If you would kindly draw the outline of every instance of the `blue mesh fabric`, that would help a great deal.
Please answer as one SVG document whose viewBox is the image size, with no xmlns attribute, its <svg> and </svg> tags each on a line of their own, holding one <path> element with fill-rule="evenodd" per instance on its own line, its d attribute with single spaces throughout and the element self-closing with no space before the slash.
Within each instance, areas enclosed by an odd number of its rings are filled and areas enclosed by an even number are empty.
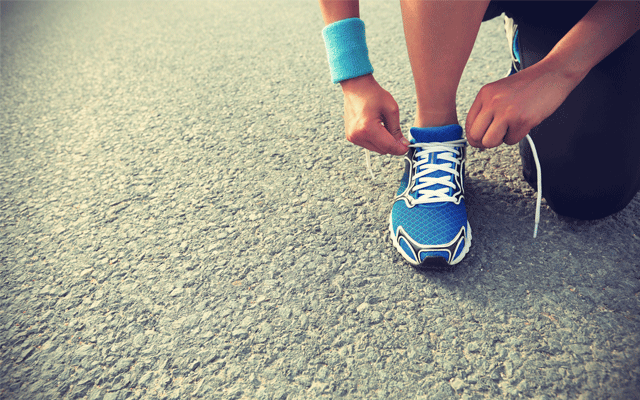
<svg viewBox="0 0 640 400">
<path fill-rule="evenodd" d="M 411 249 L 411 248 L 403 238 L 400 238 L 399 243 L 401 247 L 407 256 L 409 256 L 411 259 L 415 260 L 415 258 Z"/>
<path fill-rule="evenodd" d="M 394 232 L 397 232 L 398 226 L 402 226 L 408 236 L 417 242 L 424 245 L 443 245 L 453 240 L 463 226 L 466 227 L 467 223 L 467 215 L 464 200 L 458 205 L 451 203 L 438 203 L 421 205 L 417 205 L 410 209 L 407 207 L 405 202 L 401 200 L 395 203 L 392 210 L 392 224 Z"/>
</svg>

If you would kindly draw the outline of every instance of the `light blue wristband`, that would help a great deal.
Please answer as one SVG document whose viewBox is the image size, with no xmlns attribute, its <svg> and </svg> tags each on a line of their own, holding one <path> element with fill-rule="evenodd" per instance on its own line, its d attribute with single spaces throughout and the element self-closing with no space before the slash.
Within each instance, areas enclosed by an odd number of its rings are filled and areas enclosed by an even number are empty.
<svg viewBox="0 0 640 400">
<path fill-rule="evenodd" d="M 326 48 L 333 83 L 337 83 L 352 78 L 372 73 L 373 69 L 368 56 L 368 49 L 366 43 L 364 22 L 359 18 L 348 18 L 328 25 L 323 29 L 322 33 Z"/>
</svg>

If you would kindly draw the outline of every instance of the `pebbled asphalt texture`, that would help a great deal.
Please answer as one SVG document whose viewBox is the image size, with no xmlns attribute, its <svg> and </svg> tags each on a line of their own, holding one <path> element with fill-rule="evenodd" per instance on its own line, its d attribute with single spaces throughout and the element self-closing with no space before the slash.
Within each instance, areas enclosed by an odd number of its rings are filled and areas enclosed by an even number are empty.
<svg viewBox="0 0 640 400">
<path fill-rule="evenodd" d="M 388 213 L 403 169 L 401 158 L 373 155 L 374 180 L 366 172 L 363 151 L 343 139 L 341 89 L 331 84 L 320 31 L 323 26 L 317 3 L 308 1 L 257 2 L 1 2 L 0 197 L 0 397 L 4 399 L 295 399 L 318 398 L 442 399 L 640 399 L 640 195 L 619 214 L 592 223 L 561 219 L 543 204 L 539 237 L 532 239 L 536 195 L 522 179 L 516 146 L 480 152 L 470 149 L 467 167 L 468 208 L 474 236 L 470 254 L 455 269 L 418 271 L 403 262 L 388 238 Z M 363 1 L 362 7 L 376 79 L 398 100 L 405 133 L 413 120 L 414 96 L 398 3 Z M 462 119 L 481 85 L 506 75 L 510 59 L 500 18 L 484 23 L 458 92 Z"/>
</svg>

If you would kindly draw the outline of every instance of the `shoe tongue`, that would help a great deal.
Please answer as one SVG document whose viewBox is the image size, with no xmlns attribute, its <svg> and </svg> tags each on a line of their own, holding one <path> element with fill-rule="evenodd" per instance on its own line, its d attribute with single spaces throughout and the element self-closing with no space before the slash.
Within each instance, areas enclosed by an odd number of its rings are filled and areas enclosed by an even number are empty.
<svg viewBox="0 0 640 400">
<path fill-rule="evenodd" d="M 459 125 L 446 125 L 448 126 L 424 128 L 416 128 L 414 127 L 410 129 L 410 134 L 416 143 L 420 143 L 443 142 L 457 140 L 462 138 L 462 127 Z"/>
<path fill-rule="evenodd" d="M 444 142 L 458 140 L 462 138 L 462 127 L 458 125 L 448 125 L 443 127 L 421 128 L 410 128 L 410 134 L 416 143 L 425 143 Z M 432 153 L 429 163 L 438 164 L 451 164 L 450 162 L 436 158 L 438 153 Z M 424 176 L 427 177 L 436 178 L 450 175 L 443 171 L 436 171 Z M 434 184 L 427 189 L 432 190 L 437 190 L 446 187 L 446 186 L 439 184 Z M 424 165 L 418 168 L 418 173 L 428 166 Z M 452 195 L 452 189 L 447 187 L 449 189 L 449 194 Z M 418 181 L 423 181 L 423 179 L 418 179 Z"/>
</svg>

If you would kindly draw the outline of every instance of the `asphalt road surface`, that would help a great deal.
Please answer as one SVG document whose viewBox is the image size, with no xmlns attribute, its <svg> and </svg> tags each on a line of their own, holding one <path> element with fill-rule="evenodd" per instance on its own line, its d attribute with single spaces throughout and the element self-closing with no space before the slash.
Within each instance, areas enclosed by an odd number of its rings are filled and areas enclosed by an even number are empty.
<svg viewBox="0 0 640 400">
<path fill-rule="evenodd" d="M 374 180 L 366 172 L 363 151 L 343 139 L 341 89 L 331 84 L 320 31 L 323 25 L 316 2 L 1 2 L 0 185 L 0 399 L 294 399 L 317 398 L 444 399 L 636 399 L 640 397 L 640 195 L 624 211 L 603 220 L 584 222 L 563 220 L 543 204 L 539 237 L 532 239 L 536 195 L 521 178 L 516 146 L 480 152 L 471 149 L 468 160 L 468 207 L 474 237 L 469 256 L 452 271 L 417 271 L 402 261 L 388 238 L 388 214 L 402 171 L 401 158 L 373 155 Z M 377 79 L 398 101 L 405 133 L 413 120 L 414 93 L 397 2 L 364 1 L 362 15 Z M 500 18 L 484 23 L 459 90 L 459 112 L 463 119 L 480 86 L 505 75 L 510 64 Z"/>
</svg>

